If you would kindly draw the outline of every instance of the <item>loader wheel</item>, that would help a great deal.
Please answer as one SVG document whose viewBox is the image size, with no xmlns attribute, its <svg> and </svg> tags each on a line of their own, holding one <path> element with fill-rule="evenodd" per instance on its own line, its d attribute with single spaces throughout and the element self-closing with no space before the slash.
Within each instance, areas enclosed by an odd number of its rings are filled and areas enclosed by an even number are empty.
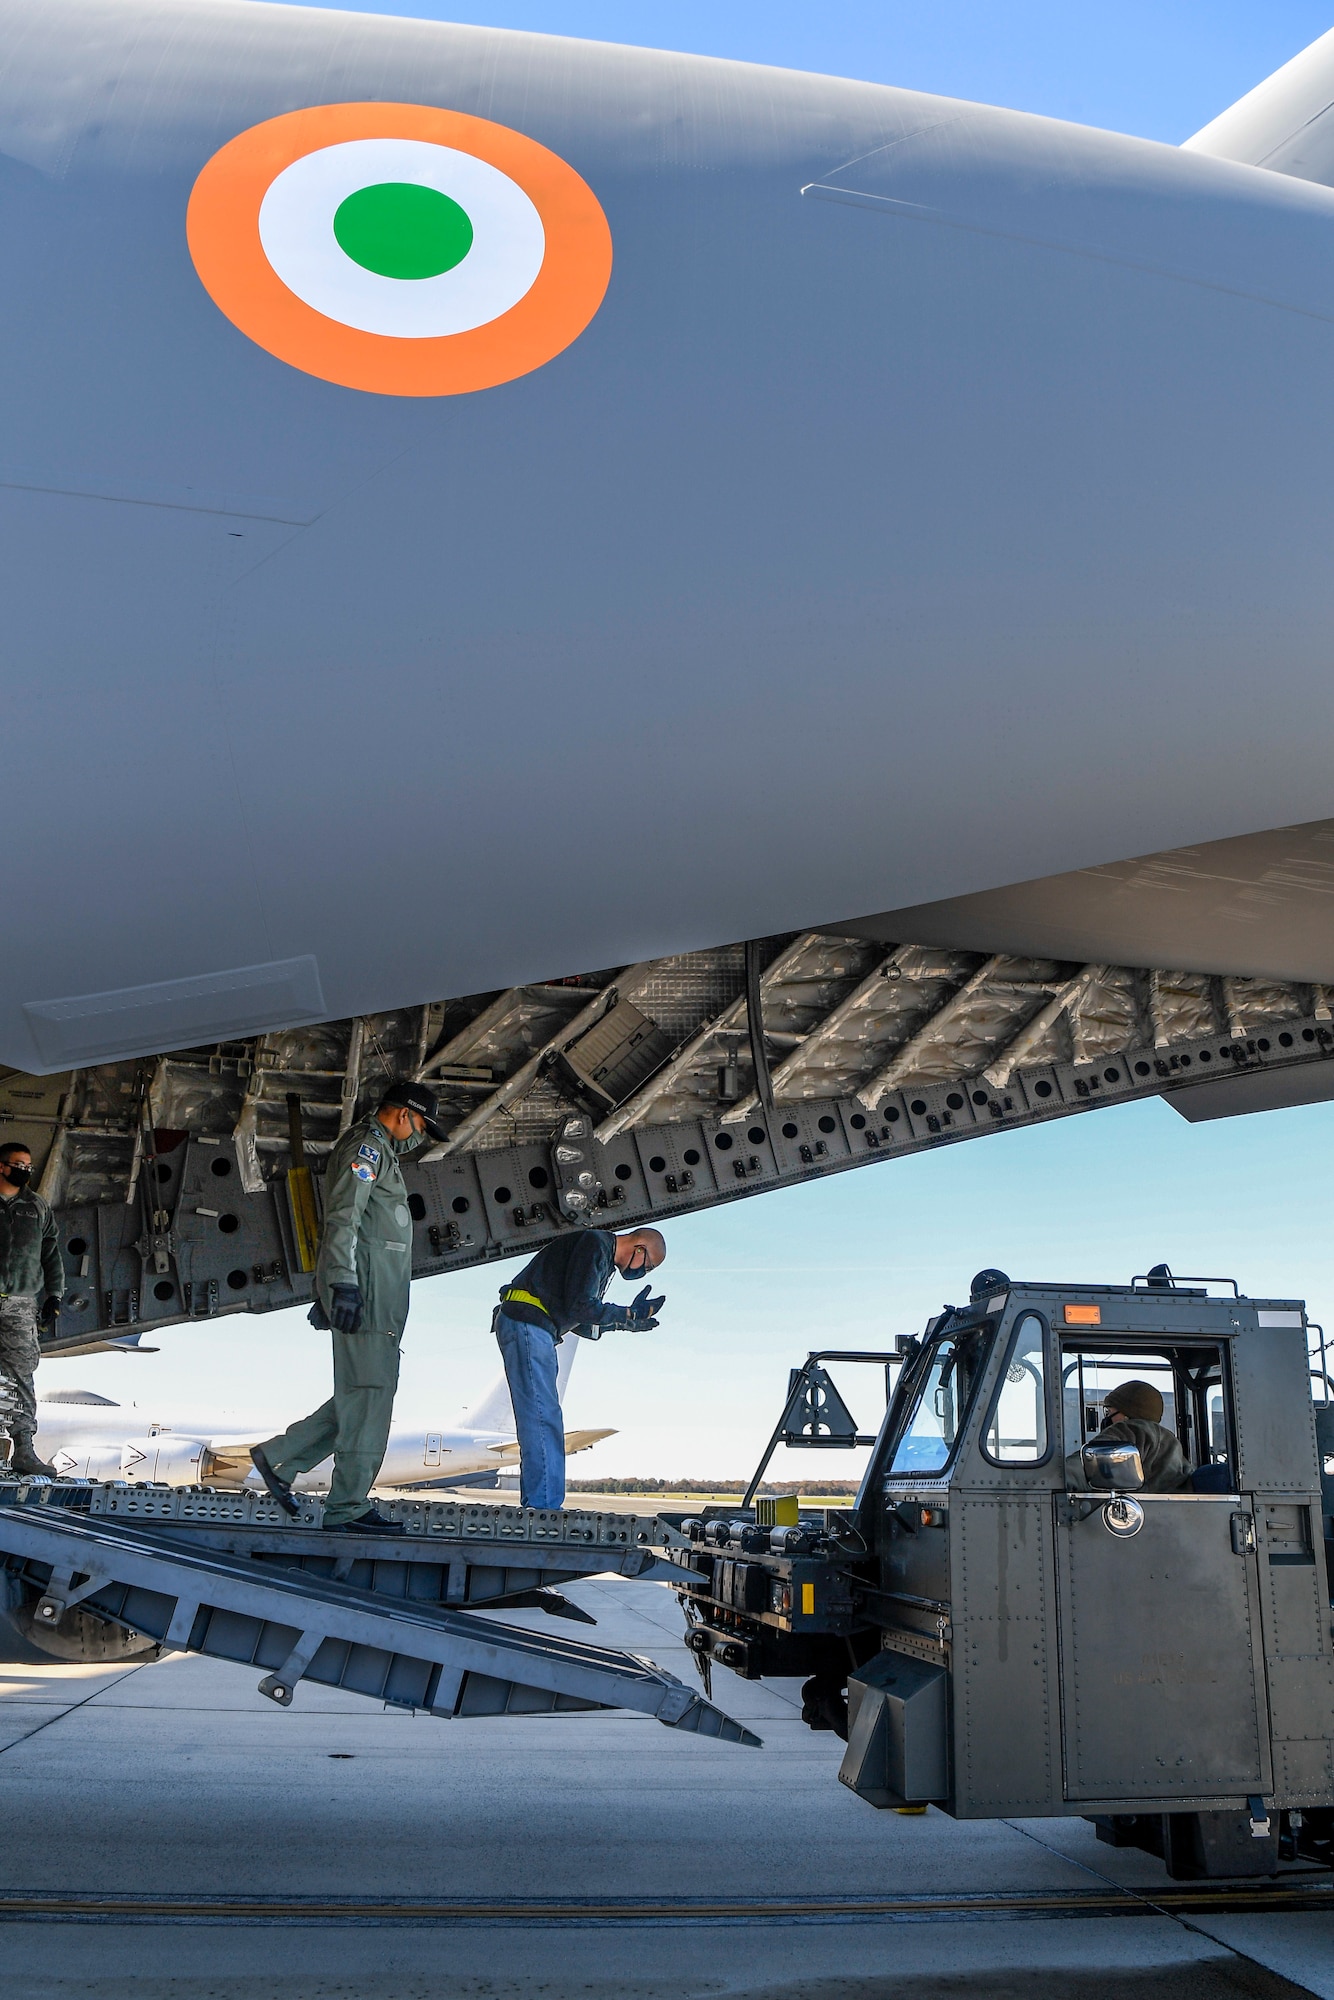
<svg viewBox="0 0 1334 2000">
<path fill-rule="evenodd" d="M 115 1624 L 81 1608 L 67 1612 L 55 1629 L 39 1627 L 26 1609 L 10 1615 L 12 1628 L 35 1655 L 54 1661 L 85 1664 L 118 1664 L 124 1662 L 161 1659 L 163 1648 L 147 1635 Z"/>
</svg>

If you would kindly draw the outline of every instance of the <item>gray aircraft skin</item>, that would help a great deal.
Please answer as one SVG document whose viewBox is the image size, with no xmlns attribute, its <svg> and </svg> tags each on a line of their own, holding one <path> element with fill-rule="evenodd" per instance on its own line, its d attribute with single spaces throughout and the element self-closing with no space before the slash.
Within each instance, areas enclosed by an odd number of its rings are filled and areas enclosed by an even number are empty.
<svg viewBox="0 0 1334 2000">
<path fill-rule="evenodd" d="M 8 784 L 0 1059 L 34 1073 L 789 930 L 858 921 L 1145 855 L 1334 818 L 1334 498 L 1334 195 L 1310 160 L 1252 164 L 1309 118 L 1334 57 L 1321 43 L 1273 97 L 1186 149 L 860 82 L 531 35 L 220 0 L 5 0 L 0 80 L 6 415 L 0 458 Z M 607 219 L 614 259 L 604 300 L 562 352 L 497 387 L 426 395 L 351 389 L 277 357 L 221 311 L 197 273 L 185 227 L 193 187 L 221 147 L 282 114 L 338 104 L 443 107 L 536 140 L 581 176 Z M 1299 950 L 1250 926 L 1243 958 L 1278 974 Z M 1305 938 L 1299 976 L 1334 978 L 1334 941 Z M 1226 964 L 1228 923 L 1194 957 Z"/>
</svg>

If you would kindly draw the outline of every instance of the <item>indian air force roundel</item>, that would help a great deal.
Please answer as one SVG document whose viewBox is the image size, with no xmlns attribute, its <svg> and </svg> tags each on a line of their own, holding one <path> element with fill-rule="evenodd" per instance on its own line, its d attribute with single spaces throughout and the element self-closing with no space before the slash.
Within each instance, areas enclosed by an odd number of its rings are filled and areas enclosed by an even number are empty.
<svg viewBox="0 0 1334 2000">
<path fill-rule="evenodd" d="M 539 368 L 573 342 L 598 311 L 611 274 L 612 237 L 600 204 L 582 178 L 555 153 L 513 129 L 463 113 L 403 104 L 350 103 L 290 112 L 250 128 L 223 146 L 198 174 L 189 203 L 186 234 L 197 273 L 216 305 L 243 333 L 280 359 L 322 379 L 374 393 L 433 397 L 489 388 Z"/>
</svg>

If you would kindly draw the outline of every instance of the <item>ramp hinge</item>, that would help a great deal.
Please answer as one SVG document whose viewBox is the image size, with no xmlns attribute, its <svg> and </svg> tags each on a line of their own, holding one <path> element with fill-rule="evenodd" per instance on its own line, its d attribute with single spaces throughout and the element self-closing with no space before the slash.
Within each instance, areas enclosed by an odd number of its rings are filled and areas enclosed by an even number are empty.
<svg viewBox="0 0 1334 2000">
<path fill-rule="evenodd" d="M 50 1629 L 58 1626 L 65 1612 L 96 1592 L 111 1580 L 106 1573 L 83 1572 L 85 1581 L 77 1587 L 73 1587 L 73 1567 L 53 1571 L 46 1588 L 34 1611 L 34 1621 Z"/>
</svg>

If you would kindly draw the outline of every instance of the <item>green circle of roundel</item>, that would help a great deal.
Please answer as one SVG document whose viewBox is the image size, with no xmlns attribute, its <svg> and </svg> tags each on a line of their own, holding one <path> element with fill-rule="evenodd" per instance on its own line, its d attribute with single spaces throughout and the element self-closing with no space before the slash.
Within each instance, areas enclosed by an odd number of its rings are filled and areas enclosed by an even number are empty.
<svg viewBox="0 0 1334 2000">
<path fill-rule="evenodd" d="M 439 191 L 419 184 L 388 182 L 363 187 L 344 199 L 332 220 L 335 237 L 343 252 L 360 266 L 380 276 L 402 280 L 420 280 L 442 275 L 461 263 L 473 245 L 473 226 L 464 208 Z"/>
</svg>

